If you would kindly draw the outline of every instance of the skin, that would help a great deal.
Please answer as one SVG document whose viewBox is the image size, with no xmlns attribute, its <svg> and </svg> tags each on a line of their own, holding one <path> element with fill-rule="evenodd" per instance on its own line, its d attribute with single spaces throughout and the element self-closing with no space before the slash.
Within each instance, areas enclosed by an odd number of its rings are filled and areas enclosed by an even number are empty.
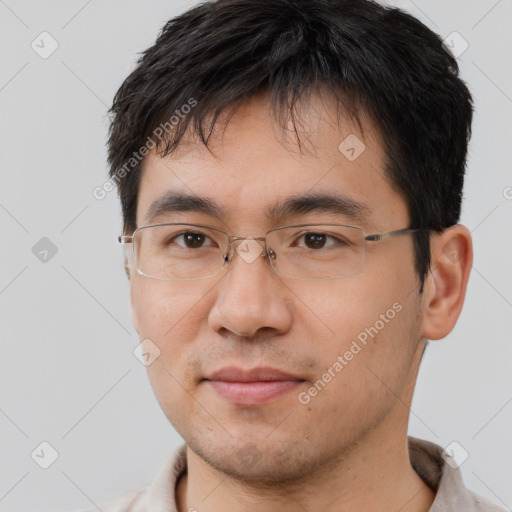
<svg viewBox="0 0 512 512">
<path fill-rule="evenodd" d="M 133 324 L 141 339 L 150 338 L 162 354 L 148 367 L 148 376 L 161 408 L 187 444 L 188 473 L 178 482 L 176 497 L 179 511 L 289 511 L 303 510 L 336 511 L 428 511 L 436 495 L 411 468 L 407 445 L 409 409 L 426 338 L 434 341 L 449 334 L 461 311 L 472 261 L 471 236 L 465 227 L 457 224 L 432 239 L 432 268 L 421 296 L 414 266 L 412 237 L 408 235 L 369 245 L 364 273 L 354 277 L 324 281 L 299 281 L 275 275 L 264 257 L 248 264 L 236 253 L 225 272 L 210 279 L 183 282 L 149 279 L 130 269 Z M 384 174 L 383 144 L 369 121 L 364 124 L 364 136 L 341 114 L 339 124 L 332 115 L 336 110 L 327 98 L 314 94 L 303 112 L 302 141 L 307 139 L 309 151 L 301 153 L 291 138 L 285 145 L 272 118 L 266 96 L 252 97 L 233 117 L 224 131 L 217 130 L 211 144 L 212 156 L 201 143 L 189 144 L 163 159 L 151 151 L 143 164 L 137 211 L 137 226 L 149 224 L 146 214 L 151 203 L 169 189 L 210 197 L 230 213 L 221 219 L 190 212 L 152 220 L 206 223 L 226 230 L 232 235 L 256 237 L 279 225 L 340 221 L 340 217 L 317 212 L 273 221 L 263 216 L 263 209 L 277 200 L 301 193 L 337 190 L 369 206 L 371 213 L 364 228 L 368 234 L 408 227 L 409 217 L 406 203 Z M 221 398 L 203 378 L 211 372 L 230 365 L 248 368 L 268 365 L 304 378 L 297 391 L 307 391 L 367 327 L 371 326 L 397 301 L 403 308 L 307 405 L 299 403 L 296 390 L 263 405 L 241 407 Z M 366 145 L 365 151 L 352 163 L 337 148 L 349 134 L 356 134 Z"/>
</svg>

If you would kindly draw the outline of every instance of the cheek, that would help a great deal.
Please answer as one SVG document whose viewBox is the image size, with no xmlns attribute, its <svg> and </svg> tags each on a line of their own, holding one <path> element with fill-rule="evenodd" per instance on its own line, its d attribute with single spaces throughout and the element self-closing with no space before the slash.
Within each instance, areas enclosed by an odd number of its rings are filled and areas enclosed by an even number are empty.
<svg viewBox="0 0 512 512">
<path fill-rule="evenodd" d="M 131 292 L 134 310 L 141 340 L 148 339 L 158 347 L 159 355 L 146 369 L 149 380 L 155 395 L 162 409 L 172 423 L 178 425 L 194 412 L 194 401 L 189 397 L 195 393 L 193 376 L 191 374 L 188 362 L 195 350 L 196 342 L 200 337 L 199 332 L 205 314 L 205 286 L 200 290 L 197 285 L 171 283 L 142 278 L 133 280 Z"/>
<path fill-rule="evenodd" d="M 360 334 L 364 342 L 366 328 L 373 332 L 376 322 L 378 331 L 388 331 L 391 324 L 396 323 L 408 294 L 403 290 L 411 291 L 401 277 L 390 272 L 383 272 L 384 276 L 372 276 L 369 272 L 350 278 L 342 279 L 297 286 L 288 284 L 296 298 L 295 308 L 300 329 L 304 329 L 313 339 L 318 339 L 318 347 L 322 347 L 320 354 L 326 349 L 341 350 Z"/>
<path fill-rule="evenodd" d="M 333 337 L 318 350 L 318 357 L 322 365 L 322 370 L 299 400 L 314 418 L 321 418 L 325 430 L 335 432 L 344 429 L 343 435 L 348 439 L 357 439 L 361 434 L 361 429 L 370 428 L 387 415 L 403 392 L 411 367 L 414 343 L 411 326 L 414 321 L 414 316 L 410 307 L 396 302 L 388 304 L 388 300 L 379 300 L 378 304 L 373 303 L 372 308 L 360 309 L 356 307 L 346 316 L 340 315 L 338 329 Z"/>
<path fill-rule="evenodd" d="M 141 339 L 150 338 L 164 349 L 170 345 L 185 343 L 192 341 L 200 325 L 199 318 L 205 314 L 205 286 L 200 287 L 196 284 L 168 282 L 142 278 L 133 280 L 131 291 L 134 313 L 139 327 Z"/>
<path fill-rule="evenodd" d="M 295 292 L 305 306 L 299 308 L 303 311 L 300 323 L 310 340 L 314 340 L 317 362 L 322 366 L 320 371 L 346 375 L 342 385 L 351 387 L 359 385 L 362 378 L 369 373 L 368 368 L 382 369 L 391 376 L 393 370 L 405 366 L 414 344 L 417 307 L 415 300 L 416 294 L 411 292 L 410 282 L 406 282 L 404 275 L 400 275 L 396 269 L 391 269 L 379 277 L 362 274 L 353 279 L 348 279 L 330 282 L 329 289 L 311 288 L 306 293 L 304 288 Z M 329 375 L 325 374 L 325 378 L 329 380 Z"/>
<path fill-rule="evenodd" d="M 186 392 L 193 393 L 194 380 L 193 369 L 189 362 L 198 351 L 197 347 L 201 341 L 201 330 L 207 314 L 207 300 L 205 287 L 190 283 L 180 284 L 140 278 L 132 283 L 132 292 L 134 312 L 139 328 L 140 340 L 149 339 L 158 349 L 159 355 L 146 369 L 152 386 L 159 400 L 177 399 L 186 388 Z"/>
</svg>

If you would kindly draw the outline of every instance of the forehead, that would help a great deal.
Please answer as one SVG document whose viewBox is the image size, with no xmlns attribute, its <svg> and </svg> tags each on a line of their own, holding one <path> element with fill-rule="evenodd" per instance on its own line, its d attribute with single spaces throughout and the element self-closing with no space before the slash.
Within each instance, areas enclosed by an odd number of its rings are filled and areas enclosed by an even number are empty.
<svg viewBox="0 0 512 512">
<path fill-rule="evenodd" d="M 335 117 L 336 107 L 326 99 L 314 96 L 300 114 L 299 136 L 304 145 L 302 152 L 293 137 L 293 128 L 289 123 L 284 132 L 271 115 L 269 102 L 263 97 L 255 97 L 241 107 L 226 126 L 217 126 L 210 141 L 211 152 L 191 136 L 177 151 L 162 158 L 152 150 L 143 161 L 137 209 L 137 226 L 155 222 L 155 214 L 165 220 L 165 209 L 191 213 L 195 210 L 204 222 L 209 219 L 247 226 L 272 227 L 279 221 L 292 220 L 320 212 L 323 208 L 311 208 L 314 202 L 325 205 L 324 213 L 351 216 L 362 227 L 372 228 L 401 225 L 408 220 L 406 203 L 390 184 L 384 170 L 385 163 L 382 142 L 370 123 L 363 124 L 364 134 L 344 116 Z"/>
</svg>

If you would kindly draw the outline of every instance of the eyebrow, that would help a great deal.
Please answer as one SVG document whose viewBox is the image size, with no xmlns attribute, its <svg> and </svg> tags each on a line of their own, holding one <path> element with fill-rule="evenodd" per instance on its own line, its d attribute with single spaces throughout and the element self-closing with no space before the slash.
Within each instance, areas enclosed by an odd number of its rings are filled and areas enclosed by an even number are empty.
<svg viewBox="0 0 512 512">
<path fill-rule="evenodd" d="M 371 209 L 365 204 L 341 193 L 331 192 L 309 193 L 291 196 L 272 205 L 263 212 L 267 219 L 274 221 L 290 216 L 296 216 L 314 212 L 338 214 L 361 223 L 366 223 L 371 213 Z M 168 213 L 185 212 L 201 213 L 220 219 L 228 218 L 230 212 L 223 208 L 210 198 L 173 191 L 170 191 L 153 202 L 147 211 L 146 220 L 150 222 L 157 217 Z"/>
</svg>

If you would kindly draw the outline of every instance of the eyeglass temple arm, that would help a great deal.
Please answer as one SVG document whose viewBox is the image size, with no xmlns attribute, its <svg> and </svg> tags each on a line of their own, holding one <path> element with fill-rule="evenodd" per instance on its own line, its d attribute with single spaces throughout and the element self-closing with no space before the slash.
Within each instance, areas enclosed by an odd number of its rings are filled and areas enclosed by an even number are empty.
<svg viewBox="0 0 512 512">
<path fill-rule="evenodd" d="M 365 235 L 365 241 L 379 241 L 407 234 L 415 233 L 416 232 L 424 230 L 420 228 L 414 229 L 407 228 L 398 230 L 382 233 Z"/>
<path fill-rule="evenodd" d="M 126 244 L 134 242 L 133 241 L 133 236 L 129 235 L 119 235 L 118 238 L 118 242 L 122 244 Z"/>
</svg>

